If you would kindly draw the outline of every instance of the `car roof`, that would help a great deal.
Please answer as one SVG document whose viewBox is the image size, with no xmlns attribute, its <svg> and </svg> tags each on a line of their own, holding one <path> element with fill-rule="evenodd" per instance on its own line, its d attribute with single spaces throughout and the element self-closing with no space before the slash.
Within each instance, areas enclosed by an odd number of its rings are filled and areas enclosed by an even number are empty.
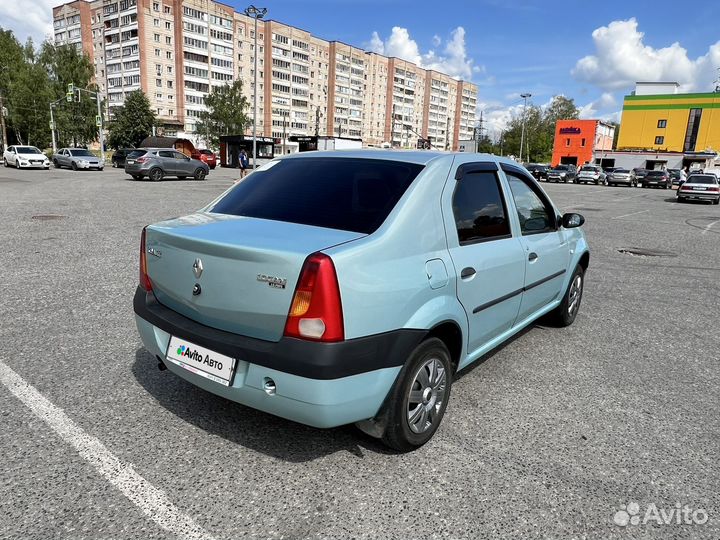
<svg viewBox="0 0 720 540">
<path fill-rule="evenodd" d="M 453 155 L 468 155 L 460 152 L 446 152 L 427 150 L 403 150 L 381 149 L 356 149 L 352 150 L 336 150 L 322 151 L 300 152 L 283 156 L 277 156 L 281 159 L 304 159 L 321 157 L 338 158 L 351 158 L 388 160 L 405 162 L 425 165 L 434 159 Z M 493 160 L 497 156 L 491 156 Z"/>
</svg>

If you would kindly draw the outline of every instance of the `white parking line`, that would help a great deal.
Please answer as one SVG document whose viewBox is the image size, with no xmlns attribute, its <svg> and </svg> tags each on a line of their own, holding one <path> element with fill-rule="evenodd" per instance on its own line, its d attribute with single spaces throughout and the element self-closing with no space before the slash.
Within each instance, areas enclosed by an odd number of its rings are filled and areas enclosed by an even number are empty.
<svg viewBox="0 0 720 540">
<path fill-rule="evenodd" d="M 705 227 L 701 234 L 702 235 L 706 234 L 715 224 L 720 223 L 720 219 L 716 221 L 712 222 Z"/>
<path fill-rule="evenodd" d="M 647 209 L 646 210 L 635 212 L 611 218 L 612 219 L 619 219 L 627 217 L 644 213 L 649 211 L 651 210 Z"/>
<path fill-rule="evenodd" d="M 66 415 L 63 410 L 55 406 L 8 366 L 0 360 L 0 382 L 38 417 L 65 441 L 69 444 L 107 480 L 118 489 L 145 514 L 162 528 L 176 535 L 180 538 L 190 540 L 213 540 L 213 537 L 177 508 L 163 491 L 155 487 L 136 472 L 131 464 L 122 462 L 97 439 L 87 434 Z"/>
</svg>

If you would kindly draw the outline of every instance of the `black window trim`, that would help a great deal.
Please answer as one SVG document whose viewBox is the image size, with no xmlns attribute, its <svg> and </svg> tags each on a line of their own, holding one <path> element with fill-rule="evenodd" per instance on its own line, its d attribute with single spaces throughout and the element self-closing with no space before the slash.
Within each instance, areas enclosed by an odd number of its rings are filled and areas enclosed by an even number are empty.
<svg viewBox="0 0 720 540">
<path fill-rule="evenodd" d="M 557 215 L 554 207 L 549 199 L 539 187 L 536 180 L 519 167 L 506 163 L 500 163 L 500 167 L 506 175 L 511 174 L 524 181 L 533 192 L 540 198 L 549 214 L 555 217 L 553 221 L 553 228 L 549 231 L 545 230 L 541 231 L 524 233 L 520 226 L 520 236 L 528 236 L 540 234 L 547 234 L 551 232 L 557 232 L 559 229 L 559 224 L 561 220 L 561 216 Z M 515 205 L 515 201 L 513 196 L 513 204 Z M 512 197 L 512 189 L 510 194 Z"/>
<path fill-rule="evenodd" d="M 467 175 L 482 172 L 489 172 L 494 173 L 495 180 L 503 207 L 504 214 L 508 224 L 509 233 L 507 234 L 462 241 L 459 236 L 457 228 L 457 222 L 453 210 L 453 220 L 455 224 L 454 228 L 457 236 L 458 242 L 460 247 L 500 240 L 513 238 L 512 228 L 507 207 L 507 202 L 501 181 L 498 174 L 498 164 L 494 162 L 472 162 L 459 165 L 455 174 L 456 184 L 451 197 L 451 207 L 460 182 Z"/>
</svg>

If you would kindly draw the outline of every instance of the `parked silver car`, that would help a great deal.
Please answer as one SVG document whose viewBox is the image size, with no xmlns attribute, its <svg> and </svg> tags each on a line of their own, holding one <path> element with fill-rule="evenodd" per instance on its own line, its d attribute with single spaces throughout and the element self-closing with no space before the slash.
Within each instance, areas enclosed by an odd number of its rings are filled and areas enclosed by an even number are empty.
<svg viewBox="0 0 720 540">
<path fill-rule="evenodd" d="M 711 204 L 720 204 L 720 187 L 717 176 L 710 174 L 691 174 L 684 183 L 679 186 L 677 193 L 677 202 L 683 202 L 689 200 L 705 200 L 711 202 Z"/>
<path fill-rule="evenodd" d="M 631 187 L 637 186 L 637 182 L 636 177 L 631 174 L 630 170 L 621 168 L 615 169 L 607 175 L 607 184 L 612 186 L 613 185 L 623 184 L 627 185 Z"/>
<path fill-rule="evenodd" d="M 53 155 L 52 159 L 53 165 L 57 168 L 67 167 L 74 170 L 83 169 L 92 169 L 103 170 L 105 164 L 104 160 L 96 156 L 87 149 L 77 148 L 61 148 L 58 152 Z"/>
<path fill-rule="evenodd" d="M 140 180 L 146 177 L 153 181 L 159 181 L 168 176 L 173 176 L 182 179 L 192 177 L 196 180 L 204 180 L 209 172 L 209 166 L 200 160 L 192 159 L 184 154 L 172 148 L 149 148 L 132 151 L 125 159 L 125 171 L 136 180 Z"/>
</svg>

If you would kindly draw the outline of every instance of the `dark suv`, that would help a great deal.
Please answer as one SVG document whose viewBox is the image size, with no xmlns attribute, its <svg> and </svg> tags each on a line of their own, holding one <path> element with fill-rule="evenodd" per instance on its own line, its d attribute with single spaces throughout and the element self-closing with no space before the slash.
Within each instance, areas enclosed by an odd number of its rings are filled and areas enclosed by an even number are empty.
<svg viewBox="0 0 720 540">
<path fill-rule="evenodd" d="M 120 168 L 124 167 L 126 158 L 128 154 L 134 150 L 134 148 L 120 148 L 115 151 L 112 156 L 111 161 L 113 168 Z"/>
<path fill-rule="evenodd" d="M 668 189 L 672 187 L 672 180 L 668 172 L 664 170 L 650 170 L 641 181 L 641 187 L 646 188 L 644 187 L 653 186 L 661 187 Z"/>
<path fill-rule="evenodd" d="M 577 169 L 575 165 L 569 164 L 559 164 L 552 168 L 547 173 L 547 182 L 560 182 L 567 183 L 575 180 L 577 173 Z"/>
<path fill-rule="evenodd" d="M 527 164 L 526 168 L 532 175 L 534 177 L 539 181 L 543 179 L 547 180 L 547 176 L 548 168 L 546 165 L 538 164 Z"/>
</svg>

